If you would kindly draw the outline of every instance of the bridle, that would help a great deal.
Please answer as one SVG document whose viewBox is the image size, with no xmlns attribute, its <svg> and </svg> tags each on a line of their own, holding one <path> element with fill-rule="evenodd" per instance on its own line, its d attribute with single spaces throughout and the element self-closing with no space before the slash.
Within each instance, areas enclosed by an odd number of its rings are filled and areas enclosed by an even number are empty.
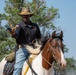
<svg viewBox="0 0 76 75">
<path fill-rule="evenodd" d="M 53 59 L 54 58 L 56 61 L 55 57 L 56 59 L 55 53 L 54 55 L 55 51 L 56 50 L 52 50 L 55 48 L 52 46 L 51 45 L 50 49 L 47 50 L 52 52 Z M 42 58 L 46 61 L 44 62 L 48 62 L 46 63 L 53 67 L 57 69 L 59 69 L 59 67 L 53 65 L 48 61 L 47 60 L 43 55 Z M 63 41 L 59 38 L 54 38 L 49 41 L 51 42 L 55 39 L 58 44 L 59 44 L 58 40 L 59 40 Z M 61 47 L 57 47 L 59 48 Z M 52 47 L 53 49 L 51 49 Z M 59 50 L 60 50 L 61 49 L 59 49 Z"/>
</svg>

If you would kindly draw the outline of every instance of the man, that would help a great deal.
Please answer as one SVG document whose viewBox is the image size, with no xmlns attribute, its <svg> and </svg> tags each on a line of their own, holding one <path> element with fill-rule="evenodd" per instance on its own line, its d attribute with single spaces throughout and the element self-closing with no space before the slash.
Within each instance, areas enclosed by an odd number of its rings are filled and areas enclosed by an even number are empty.
<svg viewBox="0 0 76 75">
<path fill-rule="evenodd" d="M 24 62 L 28 57 L 30 54 L 27 50 L 24 45 L 29 44 L 30 44 L 36 39 L 40 39 L 41 38 L 41 34 L 39 28 L 37 24 L 33 23 L 30 21 L 30 17 L 34 15 L 34 14 L 29 11 L 29 9 L 25 8 L 23 8 L 21 13 L 19 14 L 22 18 L 22 22 L 17 25 L 16 26 L 16 30 L 12 30 L 14 29 L 10 30 L 10 32 L 13 38 L 15 38 L 18 45 L 21 45 L 21 47 L 19 47 L 19 48 L 16 52 L 16 62 L 15 63 L 13 75 L 20 75 L 21 69 L 22 71 L 22 67 L 24 63 Z"/>
</svg>

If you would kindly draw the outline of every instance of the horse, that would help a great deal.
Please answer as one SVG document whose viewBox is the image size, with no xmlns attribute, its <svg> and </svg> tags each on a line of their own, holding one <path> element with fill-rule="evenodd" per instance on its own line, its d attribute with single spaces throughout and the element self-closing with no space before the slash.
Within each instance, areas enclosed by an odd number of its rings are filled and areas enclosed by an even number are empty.
<svg viewBox="0 0 76 75">
<path fill-rule="evenodd" d="M 41 50 L 41 51 L 38 55 L 34 55 L 35 57 L 29 65 L 28 72 L 27 70 L 26 74 L 25 73 L 25 69 L 26 69 L 28 64 L 27 64 L 26 60 L 25 62 L 22 69 L 22 75 L 30 75 L 34 75 L 32 74 L 39 75 L 54 75 L 55 71 L 54 73 L 54 62 L 55 60 L 57 64 L 58 62 L 59 67 L 63 69 L 64 68 L 66 67 L 66 61 L 64 57 L 64 51 L 63 47 L 64 49 L 63 40 L 63 32 L 61 31 L 62 32 L 58 35 L 57 36 L 56 32 L 55 30 L 52 34 L 52 35 L 46 42 Z M 28 45 L 26 47 L 28 51 L 29 49 L 33 51 L 34 49 L 35 51 L 35 49 L 31 47 Z M 39 46 L 36 48 L 40 50 L 41 46 Z"/>
<path fill-rule="evenodd" d="M 64 49 L 63 51 L 64 46 L 62 42 L 63 40 L 63 32 L 61 31 L 60 35 L 57 35 L 56 32 L 56 31 L 52 33 L 52 35 L 45 44 L 43 48 L 42 49 L 41 53 L 38 55 L 37 56 L 32 62 L 31 65 L 32 67 L 35 72 L 35 73 L 29 68 L 26 74 L 27 75 L 32 75 L 34 73 L 36 75 L 54 75 L 54 68 L 53 70 L 54 66 L 53 62 L 56 61 L 59 65 L 59 67 L 63 69 L 64 68 L 66 67 L 66 61 L 64 57 L 64 53 L 63 55 L 64 51 Z M 22 75 L 24 75 L 24 72 L 27 64 L 25 61 L 24 67 L 23 65 L 24 70 L 22 70 Z M 30 48 L 32 50 L 30 46 L 29 45 L 28 50 Z"/>
</svg>

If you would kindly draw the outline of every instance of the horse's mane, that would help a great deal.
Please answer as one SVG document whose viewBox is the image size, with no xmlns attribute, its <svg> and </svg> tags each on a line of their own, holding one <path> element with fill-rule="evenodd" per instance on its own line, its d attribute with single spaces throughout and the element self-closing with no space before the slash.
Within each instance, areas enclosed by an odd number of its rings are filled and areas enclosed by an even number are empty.
<svg viewBox="0 0 76 75">
<path fill-rule="evenodd" d="M 50 35 L 49 37 L 47 36 L 45 36 L 41 39 L 42 44 L 41 51 L 50 37 L 51 39 Z M 63 37 L 58 34 L 56 34 L 55 37 L 52 38 L 58 38 L 62 41 L 63 41 Z M 51 34 L 51 36 L 52 36 L 52 35 Z"/>
<path fill-rule="evenodd" d="M 41 45 L 41 50 L 42 50 L 49 38 L 48 36 L 44 36 L 41 40 L 42 46 Z"/>
</svg>

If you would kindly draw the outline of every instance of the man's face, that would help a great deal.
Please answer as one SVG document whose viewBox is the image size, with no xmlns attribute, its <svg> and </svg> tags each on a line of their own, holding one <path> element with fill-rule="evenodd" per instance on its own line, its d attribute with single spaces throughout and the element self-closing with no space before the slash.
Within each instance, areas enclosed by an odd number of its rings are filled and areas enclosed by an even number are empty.
<svg viewBox="0 0 76 75">
<path fill-rule="evenodd" d="M 28 22 L 30 19 L 30 15 L 24 15 L 23 14 L 22 19 L 24 22 Z"/>
</svg>

